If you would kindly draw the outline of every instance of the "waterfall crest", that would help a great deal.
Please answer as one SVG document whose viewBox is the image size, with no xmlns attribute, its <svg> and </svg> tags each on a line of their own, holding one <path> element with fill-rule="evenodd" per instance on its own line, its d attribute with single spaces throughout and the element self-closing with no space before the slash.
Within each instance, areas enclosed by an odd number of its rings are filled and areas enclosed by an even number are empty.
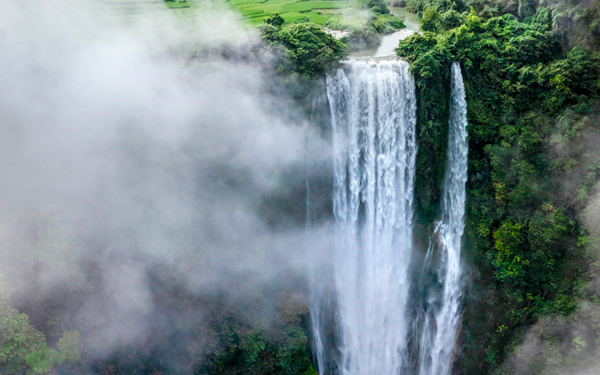
<svg viewBox="0 0 600 375">
<path fill-rule="evenodd" d="M 346 375 L 374 375 L 399 374 L 406 365 L 408 317 L 406 313 L 409 285 L 409 267 L 412 245 L 414 179 L 417 146 L 415 137 L 416 117 L 415 83 L 408 70 L 409 65 L 404 61 L 390 60 L 386 61 L 348 61 L 332 76 L 328 77 L 327 91 L 332 115 L 335 159 L 334 180 L 334 212 L 336 219 L 335 279 L 338 313 L 336 317 L 339 337 L 339 354 L 338 373 Z"/>
<path fill-rule="evenodd" d="M 465 214 L 468 146 L 467 133 L 467 105 L 460 65 L 454 61 L 451 68 L 451 99 L 446 173 L 443 188 L 441 218 L 435 225 L 434 235 L 430 241 L 435 241 L 440 250 L 440 257 L 437 272 L 442 289 L 441 296 L 437 304 L 430 303 L 425 317 L 420 345 L 420 375 L 449 375 L 451 371 L 452 354 L 455 344 L 455 338 L 461 317 L 460 300 L 462 292 L 461 281 L 462 268 L 460 262 L 462 237 L 465 225 L 464 218 Z"/>
</svg>

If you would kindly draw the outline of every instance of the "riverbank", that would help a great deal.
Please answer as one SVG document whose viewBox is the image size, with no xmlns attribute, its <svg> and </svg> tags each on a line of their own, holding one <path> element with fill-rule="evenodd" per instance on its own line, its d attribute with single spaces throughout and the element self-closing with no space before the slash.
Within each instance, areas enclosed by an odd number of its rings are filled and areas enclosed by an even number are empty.
<svg viewBox="0 0 600 375">
<path fill-rule="evenodd" d="M 391 7 L 390 12 L 402 20 L 406 28 L 384 36 L 382 37 L 381 42 L 378 47 L 363 50 L 355 51 L 349 54 L 352 57 L 381 57 L 395 55 L 395 49 L 398 45 L 399 41 L 404 39 L 416 32 L 420 31 L 418 17 L 416 13 L 409 12 L 403 7 Z"/>
</svg>

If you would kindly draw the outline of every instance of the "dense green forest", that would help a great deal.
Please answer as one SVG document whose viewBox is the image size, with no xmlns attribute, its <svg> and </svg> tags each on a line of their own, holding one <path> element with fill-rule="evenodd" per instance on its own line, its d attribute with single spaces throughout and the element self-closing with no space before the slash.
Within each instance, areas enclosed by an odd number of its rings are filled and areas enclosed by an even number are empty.
<svg viewBox="0 0 600 375">
<path fill-rule="evenodd" d="M 435 218 L 439 204 L 440 182 L 443 175 L 445 141 L 450 64 L 455 60 L 461 64 L 466 84 L 469 122 L 469 169 L 467 223 L 469 253 L 474 267 L 467 296 L 461 335 L 462 351 L 456 365 L 458 373 L 563 373 L 569 373 L 585 363 L 584 358 L 595 350 L 598 337 L 596 273 L 598 248 L 585 209 L 595 200 L 598 163 L 597 133 L 600 85 L 600 71 L 598 2 L 583 2 L 578 5 L 560 2 L 483 2 L 416 1 L 406 3 L 420 13 L 423 33 L 401 41 L 398 55 L 409 61 L 418 86 L 419 103 L 420 145 L 418 160 L 417 196 L 421 220 L 427 224 Z M 545 349 L 520 346 L 529 326 L 539 321 L 542 327 L 529 341 L 538 343 Z M 588 327 L 569 333 L 569 326 L 579 324 Z M 509 352 L 516 349 L 516 355 L 504 364 Z M 578 344 L 584 334 L 588 346 Z"/>
<path fill-rule="evenodd" d="M 577 368 L 593 368 L 600 359 L 600 202 L 596 183 L 600 178 L 600 1 L 530 0 L 410 0 L 397 3 L 419 14 L 422 32 L 400 42 L 397 55 L 411 63 L 418 90 L 418 142 L 416 198 L 419 225 L 427 227 L 438 217 L 447 138 L 450 63 L 459 61 L 465 80 L 469 121 L 469 164 L 466 259 L 469 268 L 460 343 L 454 366 L 456 374 L 530 374 L 575 373 Z M 12 293 L 23 285 L 0 279 L 0 374 L 162 374 L 177 367 L 177 373 L 212 374 L 316 374 L 312 362 L 305 280 L 292 270 L 283 270 L 268 278 L 250 272 L 226 276 L 229 284 L 217 286 L 210 293 L 194 294 L 158 265 L 151 270 L 149 280 L 159 324 L 151 336 L 163 338 L 152 344 L 124 346 L 116 353 L 98 359 L 93 348 L 81 345 L 83 335 L 95 328 L 78 324 L 73 311 L 99 289 L 98 271 L 93 264 L 80 264 L 69 254 L 79 243 L 56 215 L 35 215 L 26 229 L 28 242 L 19 245 L 24 254 L 17 267 L 32 270 L 27 299 Z M 352 30 L 349 36 L 336 41 L 322 26 L 302 19 L 287 21 L 277 13 L 265 18 L 257 28 L 261 40 L 239 57 L 220 51 L 228 59 L 261 65 L 267 59 L 267 91 L 284 96 L 310 113 L 313 93 L 323 88 L 323 77 L 353 50 L 370 47 L 384 34 L 403 27 L 400 19 L 389 14 L 389 4 L 379 0 L 360 1 L 353 6 L 371 12 L 366 24 L 351 27 L 334 18 L 322 23 L 327 27 Z M 282 211 L 293 224 L 304 223 L 302 194 L 292 189 L 282 197 L 257 197 L 264 212 Z M 50 265 L 78 282 L 63 286 L 49 298 L 34 273 L 43 265 Z M 216 272 L 208 263 L 200 265 L 198 272 Z M 203 61 L 202 53 L 189 57 L 188 63 Z"/>
</svg>

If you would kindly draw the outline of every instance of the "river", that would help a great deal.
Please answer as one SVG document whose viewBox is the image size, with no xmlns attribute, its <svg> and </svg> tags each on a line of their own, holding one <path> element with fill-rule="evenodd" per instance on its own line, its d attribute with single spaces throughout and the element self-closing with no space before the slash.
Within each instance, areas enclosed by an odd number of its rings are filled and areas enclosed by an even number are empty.
<svg viewBox="0 0 600 375">
<path fill-rule="evenodd" d="M 404 19 L 404 23 L 406 28 L 384 36 L 383 35 L 381 43 L 378 48 L 358 51 L 349 54 L 353 57 L 382 57 L 396 54 L 394 50 L 398 45 L 399 41 L 406 38 L 414 33 L 419 31 L 419 22 L 417 14 L 408 12 L 404 8 L 398 7 L 391 7 L 390 9 L 392 14 Z"/>
</svg>

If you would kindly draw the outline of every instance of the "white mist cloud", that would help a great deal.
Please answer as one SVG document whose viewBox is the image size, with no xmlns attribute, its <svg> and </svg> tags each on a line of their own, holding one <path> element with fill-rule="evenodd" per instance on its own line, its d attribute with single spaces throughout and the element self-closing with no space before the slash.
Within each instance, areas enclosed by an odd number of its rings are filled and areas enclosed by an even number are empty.
<svg viewBox="0 0 600 375">
<path fill-rule="evenodd" d="M 270 108 L 289 108 L 290 113 L 299 112 L 284 98 L 273 97 L 264 87 L 261 67 L 236 60 L 189 58 L 198 51 L 212 51 L 225 44 L 242 50 L 258 39 L 237 21 L 238 15 L 210 3 L 193 14 L 175 13 L 158 3 L 151 6 L 95 1 L 26 1 L 0 4 L 0 67 L 0 177 L 0 272 L 26 301 L 29 294 L 40 297 L 65 288 L 88 291 L 82 306 L 78 306 L 78 323 L 88 336 L 81 336 L 95 355 L 107 355 L 120 346 L 147 341 L 154 308 L 148 270 L 164 266 L 192 292 L 201 293 L 231 272 L 246 270 L 266 275 L 302 261 L 301 229 L 292 233 L 273 231 L 264 221 L 262 210 L 265 198 L 282 188 L 285 171 L 304 165 L 304 128 L 289 121 L 290 116 L 271 112 Z M 327 243 L 328 231 L 320 231 L 321 243 Z M 315 138 L 315 148 L 324 148 L 324 141 Z M 84 273 L 95 275 L 92 281 L 85 280 Z"/>
</svg>

